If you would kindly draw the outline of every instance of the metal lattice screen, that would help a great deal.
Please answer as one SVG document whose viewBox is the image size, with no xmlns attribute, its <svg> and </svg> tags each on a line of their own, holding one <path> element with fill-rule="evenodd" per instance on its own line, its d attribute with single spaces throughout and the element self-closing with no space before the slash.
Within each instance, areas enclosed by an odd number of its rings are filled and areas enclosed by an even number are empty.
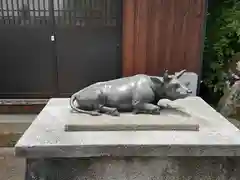
<svg viewBox="0 0 240 180">
<path fill-rule="evenodd" d="M 44 25 L 48 24 L 50 12 L 49 11 L 49 0 L 0 0 L 0 7 L 1 13 L 0 11 L 1 20 L 2 24 L 17 25 Z"/>
<path fill-rule="evenodd" d="M 69 25 L 85 27 L 86 26 L 102 26 L 100 25 L 109 26 L 116 26 L 116 0 L 0 0 L 0 16 L 1 24 L 18 25 L 46 25 L 50 22 L 51 18 L 54 18 L 54 22 L 58 25 Z M 52 13 L 53 17 L 51 17 Z"/>
<path fill-rule="evenodd" d="M 54 3 L 54 14 L 57 18 L 56 20 L 59 25 L 67 25 L 65 24 L 72 25 L 82 26 L 89 25 L 101 25 L 101 24 L 109 26 L 113 25 L 113 27 L 116 23 L 116 13 L 115 4 L 117 0 L 70 0 L 66 1 L 60 0 L 55 0 Z"/>
</svg>

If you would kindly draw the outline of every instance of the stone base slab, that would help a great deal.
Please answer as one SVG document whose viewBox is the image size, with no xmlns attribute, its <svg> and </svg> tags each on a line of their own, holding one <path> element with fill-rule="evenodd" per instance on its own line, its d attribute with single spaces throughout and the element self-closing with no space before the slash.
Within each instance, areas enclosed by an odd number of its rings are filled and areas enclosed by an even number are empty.
<svg viewBox="0 0 240 180">
<path fill-rule="evenodd" d="M 65 131 L 109 131 L 144 130 L 170 130 L 193 131 L 199 131 L 199 123 L 195 119 L 173 110 L 165 111 L 165 110 L 159 115 L 140 114 L 136 115 L 129 113 L 121 113 L 119 117 L 114 117 L 109 115 L 93 116 L 83 114 L 79 114 L 70 116 L 65 126 Z"/>
</svg>

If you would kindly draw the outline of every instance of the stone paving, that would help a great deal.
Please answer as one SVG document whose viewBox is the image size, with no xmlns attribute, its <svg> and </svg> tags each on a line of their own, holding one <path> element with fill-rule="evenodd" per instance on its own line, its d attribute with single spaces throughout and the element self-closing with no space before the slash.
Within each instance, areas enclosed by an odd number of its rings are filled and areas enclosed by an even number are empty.
<svg viewBox="0 0 240 180">
<path fill-rule="evenodd" d="M 14 149 L 12 148 L 0 148 L 0 180 L 24 180 L 25 168 L 25 160 L 23 159 L 14 157 Z"/>
<path fill-rule="evenodd" d="M 36 115 L 14 115 L 0 114 L 0 180 L 24 180 L 25 170 L 25 160 L 20 158 L 16 158 L 14 155 L 14 150 L 13 146 L 20 136 L 32 121 Z M 6 147 L 6 146 L 10 146 L 11 147 Z"/>
</svg>

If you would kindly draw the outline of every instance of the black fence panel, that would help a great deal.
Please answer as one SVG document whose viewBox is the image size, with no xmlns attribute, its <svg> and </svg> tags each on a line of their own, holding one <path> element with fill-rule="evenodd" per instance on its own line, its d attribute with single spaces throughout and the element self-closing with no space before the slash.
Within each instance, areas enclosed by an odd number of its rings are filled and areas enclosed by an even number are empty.
<svg viewBox="0 0 240 180">
<path fill-rule="evenodd" d="M 55 75 L 56 69 L 55 55 L 53 53 L 53 44 L 51 40 L 51 36 L 53 32 L 52 21 L 53 17 L 50 16 L 49 7 L 49 0 L 0 0 L 0 76 L 0 96 L 8 98 L 19 97 L 23 98 L 32 97 L 48 97 L 53 96 L 56 92 L 56 85 L 57 80 Z"/>
<path fill-rule="evenodd" d="M 98 81 L 103 81 L 121 77 L 121 59 L 120 54 L 121 54 L 119 46 L 121 39 L 121 0 L 115 0 L 54 0 L 54 9 L 56 37 L 56 49 L 58 57 L 58 72 L 59 91 L 61 95 L 68 95 L 86 86 Z"/>
<path fill-rule="evenodd" d="M 0 0 L 0 85 L 0 98 L 11 98 L 15 97 L 26 98 L 33 98 L 58 96 L 62 95 L 67 96 L 80 89 L 92 83 L 116 78 L 121 76 L 121 58 L 120 54 L 121 30 L 121 0 Z"/>
</svg>

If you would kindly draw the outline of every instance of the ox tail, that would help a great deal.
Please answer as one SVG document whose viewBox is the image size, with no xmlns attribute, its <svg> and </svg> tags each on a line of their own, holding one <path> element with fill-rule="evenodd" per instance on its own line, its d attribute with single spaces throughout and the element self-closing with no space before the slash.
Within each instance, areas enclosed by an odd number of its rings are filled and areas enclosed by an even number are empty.
<svg viewBox="0 0 240 180">
<path fill-rule="evenodd" d="M 76 93 L 72 95 L 70 99 L 70 107 L 77 112 L 87 114 L 94 116 L 97 116 L 102 115 L 98 112 L 94 111 L 89 111 L 83 110 L 79 108 L 74 105 L 74 100 L 75 102 L 76 98 L 77 93 Z"/>
</svg>

